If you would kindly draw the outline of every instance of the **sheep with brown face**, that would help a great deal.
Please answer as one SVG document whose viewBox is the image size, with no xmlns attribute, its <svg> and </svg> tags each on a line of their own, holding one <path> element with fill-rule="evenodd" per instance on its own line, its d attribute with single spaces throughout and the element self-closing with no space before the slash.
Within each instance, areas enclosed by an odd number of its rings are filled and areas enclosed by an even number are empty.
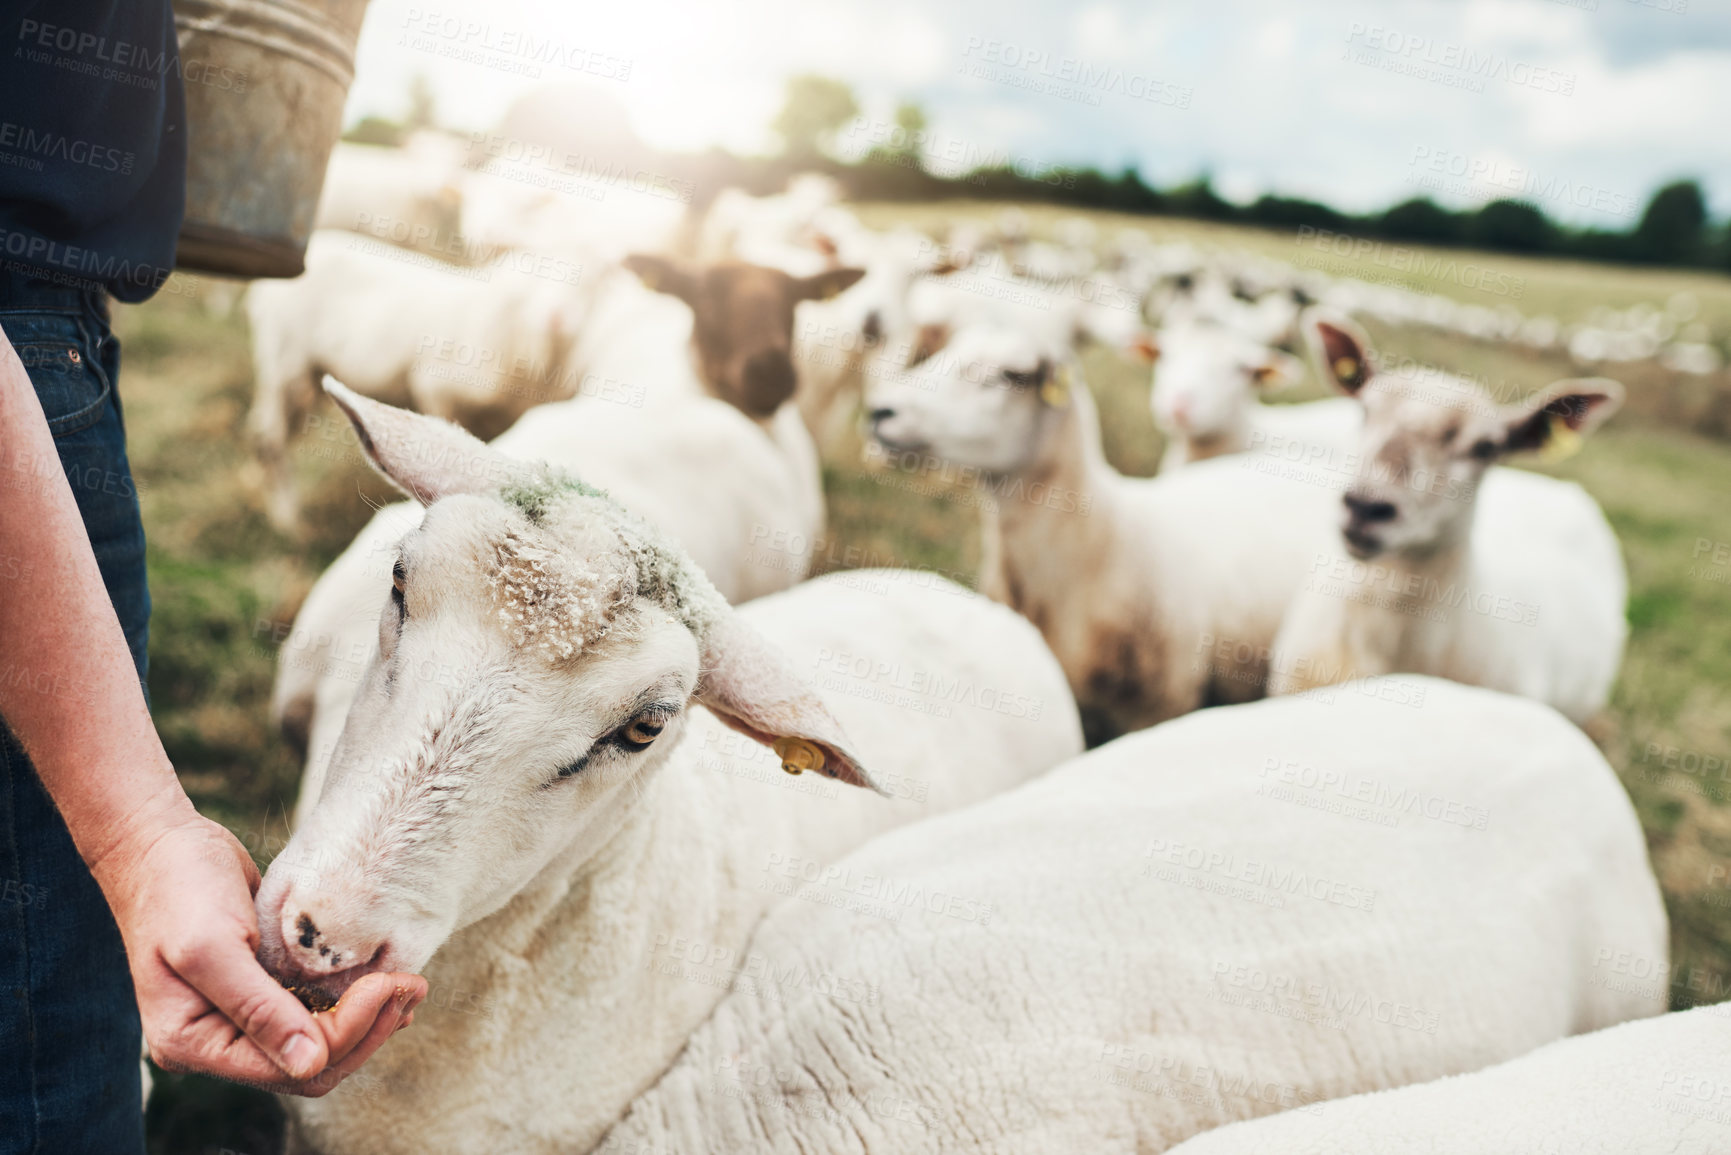
<svg viewBox="0 0 1731 1155">
<path fill-rule="evenodd" d="M 1384 672 L 1427 673 L 1534 697 L 1583 722 L 1603 708 L 1619 667 L 1626 636 L 1627 579 L 1617 539 L 1597 504 L 1580 486 L 1496 464 L 1522 454 L 1567 451 L 1618 409 L 1624 390 L 1606 378 L 1558 381 L 1524 402 L 1500 404 L 1475 382 L 1435 370 L 1384 372 L 1364 332 L 1343 316 L 1318 311 L 1306 319 L 1321 374 L 1363 406 L 1365 423 L 1357 450 L 1343 465 L 1338 545 L 1317 554 L 1275 642 L 1270 693 L 1288 693 Z"/>
<path fill-rule="evenodd" d="M 754 418 L 767 419 L 792 398 L 798 381 L 792 357 L 795 307 L 802 301 L 830 299 L 866 275 L 862 268 L 836 268 L 799 278 L 773 268 L 730 260 L 699 267 L 659 255 L 631 254 L 623 264 L 652 289 L 673 296 L 690 307 L 693 318 L 691 346 L 698 375 L 708 389 Z"/>
</svg>

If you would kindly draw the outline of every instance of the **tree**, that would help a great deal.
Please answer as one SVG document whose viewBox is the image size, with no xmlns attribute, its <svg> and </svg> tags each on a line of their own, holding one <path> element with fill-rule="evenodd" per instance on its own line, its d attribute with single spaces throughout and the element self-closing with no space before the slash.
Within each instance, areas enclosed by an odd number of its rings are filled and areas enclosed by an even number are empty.
<svg viewBox="0 0 1731 1155">
<path fill-rule="evenodd" d="M 1666 185 L 1655 192 L 1634 232 L 1635 255 L 1643 260 L 1676 264 L 1694 263 L 1701 258 L 1708 216 L 1703 196 L 1698 185 L 1690 179 Z"/>
<path fill-rule="evenodd" d="M 894 121 L 898 132 L 891 138 L 891 153 L 902 156 L 920 156 L 928 123 L 927 114 L 917 102 L 905 101 L 898 105 L 894 115 Z"/>
<path fill-rule="evenodd" d="M 1461 223 L 1456 214 L 1442 208 L 1426 197 L 1419 197 L 1398 204 L 1385 211 L 1380 217 L 1380 229 L 1385 235 L 1415 241 L 1445 244 L 1459 241 L 1462 229 Z"/>
<path fill-rule="evenodd" d="M 771 127 L 783 137 L 787 157 L 805 162 L 815 159 L 833 137 L 835 131 L 858 115 L 859 109 L 851 89 L 843 82 L 823 76 L 806 74 L 793 77 L 787 82 L 784 105 Z"/>
<path fill-rule="evenodd" d="M 1540 209 L 1526 202 L 1503 199 L 1489 202 L 1476 213 L 1467 218 L 1464 239 L 1471 244 L 1491 249 L 1535 252 L 1550 247 L 1554 238 L 1554 226 Z"/>
<path fill-rule="evenodd" d="M 1178 215 L 1208 219 L 1230 219 L 1235 213 L 1235 207 L 1220 197 L 1213 188 L 1211 174 L 1204 172 L 1198 178 L 1167 193 L 1166 200 L 1172 211 Z"/>
<path fill-rule="evenodd" d="M 410 78 L 408 86 L 408 111 L 404 123 L 405 130 L 410 131 L 435 127 L 435 95 L 432 85 L 424 73 L 417 72 Z"/>
</svg>

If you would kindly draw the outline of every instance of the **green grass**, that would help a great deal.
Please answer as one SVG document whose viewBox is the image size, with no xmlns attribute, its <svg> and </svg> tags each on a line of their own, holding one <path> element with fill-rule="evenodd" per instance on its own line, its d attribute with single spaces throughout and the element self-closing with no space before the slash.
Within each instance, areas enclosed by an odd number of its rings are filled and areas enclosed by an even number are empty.
<svg viewBox="0 0 1731 1155">
<path fill-rule="evenodd" d="M 296 452 L 312 533 L 306 541 L 284 539 L 265 522 L 243 430 L 251 377 L 244 320 L 207 312 L 202 295 L 165 293 L 146 306 L 117 310 L 126 361 L 122 377 L 134 466 L 141 484 L 154 600 L 150 680 L 155 717 L 190 795 L 204 811 L 233 828 L 262 864 L 282 846 L 299 769 L 265 718 L 275 661 L 271 624 L 288 622 L 315 578 L 392 490 L 363 467 L 332 409 Z M 1611 709 L 1595 735 L 1624 780 L 1640 814 L 1672 918 L 1673 951 L 1680 968 L 1706 980 L 1674 988 L 1675 1005 L 1723 996 L 1731 971 L 1731 778 L 1665 768 L 1665 759 L 1731 758 L 1731 574 L 1695 558 L 1698 541 L 1731 542 L 1731 447 L 1693 431 L 1731 432 L 1728 374 L 1706 382 L 1679 380 L 1650 367 L 1619 374 L 1632 391 L 1628 409 L 1556 472 L 1582 482 L 1602 503 L 1623 541 L 1631 578 L 1629 651 Z M 816 562 L 819 571 L 867 565 L 917 565 L 969 580 L 979 562 L 978 514 L 967 494 L 863 468 L 854 443 L 843 442 L 824 471 L 832 531 Z M 1680 289 L 1693 292 L 1721 344 L 1731 330 L 1731 278 L 1453 253 L 1523 278 L 1522 310 L 1576 319 L 1599 305 L 1660 304 Z M 154 1152 L 272 1151 L 280 1114 L 268 1097 L 190 1077 L 170 1077 L 152 1103 Z M 1469 373 L 1516 393 L 1576 373 L 1564 360 L 1423 331 L 1371 326 L 1383 350 Z M 1148 370 L 1093 350 L 1083 364 L 1104 416 L 1108 459 L 1129 474 L 1151 475 L 1161 449 L 1147 407 Z M 1296 259 L 1292 234 L 1098 214 L 1103 239 L 1121 227 Z M 864 206 L 869 223 L 933 226 L 962 214 L 992 215 L 1002 207 L 957 203 L 934 206 Z M 1500 303 L 1443 278 L 1413 285 L 1492 305 Z M 1035 206 L 1028 213 L 1037 233 L 1072 213 Z M 1292 396 L 1322 395 L 1313 381 Z"/>
</svg>

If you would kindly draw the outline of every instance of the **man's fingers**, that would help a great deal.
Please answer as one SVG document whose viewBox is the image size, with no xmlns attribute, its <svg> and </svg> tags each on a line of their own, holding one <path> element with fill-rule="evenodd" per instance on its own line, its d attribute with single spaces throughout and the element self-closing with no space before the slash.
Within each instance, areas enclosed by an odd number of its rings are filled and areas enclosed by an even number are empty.
<svg viewBox="0 0 1731 1155">
<path fill-rule="evenodd" d="M 323 1034 L 306 1008 L 267 974 L 241 940 L 222 937 L 191 945 L 164 960 L 181 979 L 204 996 L 292 1080 L 304 1080 L 322 1070 L 330 1060 Z"/>
<path fill-rule="evenodd" d="M 415 977 L 413 982 L 403 982 L 408 976 L 393 975 L 388 977 L 399 981 L 392 984 L 390 998 L 383 1006 L 368 1031 L 347 1054 L 338 1059 L 333 1055 L 332 1066 L 345 1075 L 351 1073 L 367 1061 L 402 1025 L 425 996 L 425 980 Z"/>
<path fill-rule="evenodd" d="M 162 1069 L 197 1073 L 269 1090 L 282 1089 L 284 1081 L 283 1071 L 250 1038 L 235 1035 L 235 1027 L 219 1012 L 211 1010 L 205 1017 L 185 1025 L 168 1040 L 150 1042 L 150 1056 Z"/>
<path fill-rule="evenodd" d="M 383 1043 L 411 1020 L 413 1010 L 425 996 L 426 984 L 419 976 L 381 973 L 358 980 L 332 1010 L 314 1018 L 325 1032 L 332 1064 L 309 1080 L 278 1090 L 311 1098 L 323 1097 L 366 1062 Z"/>
<path fill-rule="evenodd" d="M 343 995 L 335 1007 L 315 1018 L 323 1033 L 328 1052 L 327 1066 L 337 1066 L 367 1039 L 379 1021 L 394 1016 L 397 992 L 401 990 L 410 995 L 425 988 L 425 980 L 415 976 L 375 973 L 357 980 Z"/>
</svg>

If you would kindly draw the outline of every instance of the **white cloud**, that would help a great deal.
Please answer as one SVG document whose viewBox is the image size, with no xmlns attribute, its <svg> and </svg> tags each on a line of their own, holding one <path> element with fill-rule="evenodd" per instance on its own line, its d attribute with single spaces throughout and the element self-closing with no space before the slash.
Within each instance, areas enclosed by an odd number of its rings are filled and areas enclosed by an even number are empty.
<svg viewBox="0 0 1731 1155">
<path fill-rule="evenodd" d="M 1032 0 L 949 0 L 941 5 L 895 0 L 659 0 L 570 6 L 546 0 L 443 0 L 441 11 L 494 29 L 526 29 L 631 61 L 629 82 L 610 84 L 642 133 L 662 147 L 764 149 L 787 76 L 808 70 L 836 76 L 853 85 L 865 107 L 884 111 L 908 96 L 926 105 L 935 131 L 966 138 L 980 150 L 1113 167 L 1130 158 L 1163 183 L 1210 168 L 1242 196 L 1271 190 L 1364 210 L 1412 195 L 1411 155 L 1419 147 L 1481 155 L 1640 196 L 1676 173 L 1700 173 L 1721 202 L 1731 199 L 1731 157 L 1719 122 L 1731 104 L 1731 40 L 1715 17 L 1625 12 L 1622 0 L 1599 0 L 1610 11 L 1588 12 L 1545 0 L 1469 0 L 1456 6 L 1409 0 L 1220 0 L 1203 10 L 1174 0 L 1090 3 L 1078 10 Z M 486 126 L 531 79 L 403 44 L 406 0 L 372 0 L 348 113 L 401 113 L 407 79 L 419 70 L 434 79 L 443 113 L 465 127 Z M 1573 75 L 1576 91 L 1568 97 L 1489 78 L 1477 92 L 1343 59 L 1351 29 L 1374 24 L 1444 47 L 1456 45 Z M 968 45 L 1009 41 L 1058 65 L 1077 60 L 1187 89 L 1187 109 L 1102 87 L 1077 99 L 958 74 Z M 580 78 L 553 67 L 542 78 Z"/>
</svg>

